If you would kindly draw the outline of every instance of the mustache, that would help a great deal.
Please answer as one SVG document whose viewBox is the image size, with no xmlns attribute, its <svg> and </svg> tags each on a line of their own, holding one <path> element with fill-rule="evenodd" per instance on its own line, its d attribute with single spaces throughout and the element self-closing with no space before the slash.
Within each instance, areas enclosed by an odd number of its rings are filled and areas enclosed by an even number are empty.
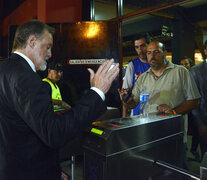
<svg viewBox="0 0 207 180">
<path fill-rule="evenodd" d="M 150 60 L 150 61 L 154 60 L 155 62 L 156 60 L 157 59 L 153 58 L 151 59 Z"/>
</svg>

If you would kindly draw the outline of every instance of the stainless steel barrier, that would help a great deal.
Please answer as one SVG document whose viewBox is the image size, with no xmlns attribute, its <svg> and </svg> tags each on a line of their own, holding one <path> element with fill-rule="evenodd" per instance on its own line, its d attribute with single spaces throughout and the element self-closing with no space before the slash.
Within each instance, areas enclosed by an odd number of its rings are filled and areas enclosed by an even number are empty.
<svg viewBox="0 0 207 180">
<path fill-rule="evenodd" d="M 149 115 L 149 118 L 142 118 L 138 116 L 131 118 L 125 118 L 113 119 L 105 121 L 95 122 L 86 132 L 84 139 L 84 180 L 89 180 L 93 179 L 98 180 L 146 180 L 148 179 L 153 180 L 168 179 L 177 180 L 182 178 L 181 175 L 164 167 L 159 165 L 154 165 L 158 162 L 165 162 L 177 167 L 182 167 L 183 147 L 183 129 L 184 124 L 182 116 L 178 115 L 165 116 L 155 115 Z M 144 158 L 151 159 L 151 161 L 148 161 Z"/>
</svg>

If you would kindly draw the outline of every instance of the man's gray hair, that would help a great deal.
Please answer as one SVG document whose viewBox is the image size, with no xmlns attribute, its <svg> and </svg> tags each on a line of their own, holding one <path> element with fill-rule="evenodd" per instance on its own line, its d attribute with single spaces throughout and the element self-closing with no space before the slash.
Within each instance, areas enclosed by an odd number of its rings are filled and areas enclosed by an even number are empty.
<svg viewBox="0 0 207 180">
<path fill-rule="evenodd" d="M 28 39 L 30 35 L 35 35 L 38 39 L 42 37 L 45 31 L 46 30 L 53 35 L 54 35 L 55 31 L 55 29 L 53 28 L 41 21 L 36 19 L 33 19 L 19 26 L 16 31 L 14 40 L 12 52 L 13 51 L 17 49 L 22 49 L 26 47 L 26 44 Z"/>
</svg>

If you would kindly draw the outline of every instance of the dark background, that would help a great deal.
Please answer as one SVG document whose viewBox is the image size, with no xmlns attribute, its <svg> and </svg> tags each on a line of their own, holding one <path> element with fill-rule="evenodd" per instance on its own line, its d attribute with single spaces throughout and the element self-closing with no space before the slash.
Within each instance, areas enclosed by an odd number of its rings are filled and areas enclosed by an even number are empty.
<svg viewBox="0 0 207 180">
<path fill-rule="evenodd" d="M 90 68 L 96 71 L 100 65 L 94 64 L 70 65 L 66 62 L 70 59 L 109 59 L 114 58 L 115 62 L 120 62 L 119 53 L 120 49 L 118 41 L 118 26 L 116 22 L 112 21 L 84 21 L 86 22 L 68 23 L 60 23 L 48 24 L 55 28 L 56 32 L 54 36 L 54 44 L 52 50 L 52 57 L 48 63 L 54 61 L 63 64 L 63 76 L 61 80 L 58 84 L 62 93 L 63 100 L 67 102 L 72 106 L 82 95 L 83 97 L 85 91 L 90 88 L 90 77 L 89 73 L 87 69 Z M 106 102 L 108 106 L 116 107 L 120 107 L 120 102 L 118 93 L 117 89 L 119 88 L 119 77 L 117 77 L 109 91 L 106 96 Z M 14 36 L 16 30 L 18 26 L 10 26 L 9 31 L 9 54 L 11 53 Z M 87 34 L 90 29 L 95 27 L 99 29 L 98 33 L 94 36 L 89 38 Z M 37 73 L 43 78 L 47 76 L 47 71 Z"/>
</svg>

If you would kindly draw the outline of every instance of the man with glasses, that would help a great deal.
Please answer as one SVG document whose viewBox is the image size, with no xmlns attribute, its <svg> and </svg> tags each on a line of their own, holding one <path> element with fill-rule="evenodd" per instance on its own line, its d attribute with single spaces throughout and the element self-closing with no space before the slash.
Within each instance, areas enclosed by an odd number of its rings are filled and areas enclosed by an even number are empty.
<svg viewBox="0 0 207 180">
<path fill-rule="evenodd" d="M 189 111 L 198 106 L 199 104 L 200 95 L 196 86 L 195 82 L 187 69 L 182 66 L 174 64 L 170 62 L 165 61 L 166 52 L 164 44 L 160 42 L 156 41 L 152 41 L 147 47 L 147 58 L 150 65 L 150 69 L 149 69 L 138 78 L 132 91 L 132 96 L 126 104 L 130 104 L 135 107 L 139 101 L 139 96 L 143 86 L 146 87 L 150 94 L 149 102 L 150 106 L 150 111 L 154 112 L 175 113 L 184 114 Z M 132 100 L 134 103 L 133 105 Z"/>
<path fill-rule="evenodd" d="M 187 113 L 198 106 L 200 99 L 200 95 L 195 82 L 190 73 L 187 69 L 182 66 L 174 64 L 165 60 L 166 54 L 167 53 L 164 44 L 160 42 L 156 41 L 151 41 L 147 47 L 147 58 L 150 68 L 138 78 L 132 91 L 132 95 L 124 106 L 128 106 L 128 108 L 133 108 L 139 103 L 140 95 L 142 87 L 146 87 L 149 94 L 149 113 L 155 113 L 157 112 L 169 114 L 182 114 L 184 119 L 184 149 L 185 147 L 184 156 L 184 168 L 188 170 L 187 163 L 187 154 L 186 150 L 187 140 Z M 125 92 L 120 92 L 121 100 Z"/>
<path fill-rule="evenodd" d="M 58 63 L 51 62 L 53 63 L 48 64 L 48 74 L 47 78 L 44 78 L 43 81 L 44 83 L 45 81 L 44 86 L 47 90 L 51 96 L 52 98 L 52 102 L 54 110 L 54 112 L 66 110 L 68 110 L 72 107 L 71 106 L 62 100 L 62 98 L 59 87 L 58 86 L 56 83 L 60 80 L 62 76 L 63 70 L 62 64 Z"/>
</svg>

